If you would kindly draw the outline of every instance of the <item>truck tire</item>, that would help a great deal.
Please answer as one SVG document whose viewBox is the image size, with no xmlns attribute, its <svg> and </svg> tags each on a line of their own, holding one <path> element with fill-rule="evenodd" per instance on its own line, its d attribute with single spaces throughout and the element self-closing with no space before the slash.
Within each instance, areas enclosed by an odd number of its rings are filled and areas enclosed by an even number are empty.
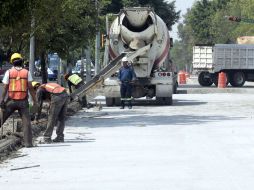
<svg viewBox="0 0 254 190">
<path fill-rule="evenodd" d="M 172 105 L 173 103 L 173 101 L 172 96 L 170 97 L 156 97 L 156 101 L 158 105 Z"/>
<path fill-rule="evenodd" d="M 240 72 L 234 72 L 231 76 L 229 81 L 232 86 L 235 87 L 242 87 L 244 84 L 246 80 L 245 74 L 243 72 L 239 71 Z"/>
<path fill-rule="evenodd" d="M 113 106 L 113 101 L 114 99 L 110 97 L 106 97 L 106 106 L 110 107 Z"/>
<path fill-rule="evenodd" d="M 115 97 L 114 100 L 114 105 L 116 106 L 120 106 L 121 104 L 121 99 L 119 97 Z"/>
<path fill-rule="evenodd" d="M 170 97 L 166 97 L 165 100 L 166 105 L 172 105 L 173 104 L 173 100 L 172 96 Z"/>
<path fill-rule="evenodd" d="M 173 86 L 173 94 L 177 94 L 177 92 L 178 82 L 176 82 Z"/>
<path fill-rule="evenodd" d="M 215 74 L 213 77 L 213 82 L 216 87 L 218 86 L 218 74 Z"/>
<path fill-rule="evenodd" d="M 198 77 L 198 81 L 201 86 L 203 86 L 207 87 L 212 85 L 213 83 L 213 81 L 211 77 L 207 77 L 209 76 L 209 73 L 207 72 L 201 72 Z"/>
</svg>

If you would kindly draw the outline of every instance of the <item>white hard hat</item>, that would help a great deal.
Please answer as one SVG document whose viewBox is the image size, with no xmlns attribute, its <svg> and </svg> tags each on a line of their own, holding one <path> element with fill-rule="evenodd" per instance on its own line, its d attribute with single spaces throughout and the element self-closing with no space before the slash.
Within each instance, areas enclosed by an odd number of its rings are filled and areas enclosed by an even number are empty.
<svg viewBox="0 0 254 190">
<path fill-rule="evenodd" d="M 127 62 L 127 60 L 128 62 L 127 57 L 123 57 L 121 61 L 123 62 Z"/>
</svg>

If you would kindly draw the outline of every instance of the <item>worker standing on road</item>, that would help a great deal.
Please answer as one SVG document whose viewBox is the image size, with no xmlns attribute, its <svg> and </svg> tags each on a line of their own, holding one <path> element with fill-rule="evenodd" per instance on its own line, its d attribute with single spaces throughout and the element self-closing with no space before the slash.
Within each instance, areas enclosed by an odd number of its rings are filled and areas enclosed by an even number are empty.
<svg viewBox="0 0 254 190">
<path fill-rule="evenodd" d="M 24 143 L 25 147 L 33 147 L 32 141 L 32 137 L 31 122 L 29 112 L 28 93 L 28 89 L 31 95 L 33 100 L 33 104 L 36 105 L 36 100 L 35 93 L 32 86 L 31 81 L 32 81 L 32 77 L 28 70 L 23 68 L 23 59 L 20 53 L 17 53 L 12 54 L 10 62 L 13 66 L 11 69 L 7 70 L 2 81 L 4 85 L 2 96 L 2 99 L 0 104 L 3 111 L 3 118 L 0 117 L 2 125 L 14 111 L 18 110 L 20 116 L 22 120 L 24 137 Z M 7 94 L 8 91 L 8 97 L 5 103 L 5 98 Z"/>
<path fill-rule="evenodd" d="M 73 92 L 72 89 L 73 86 L 76 89 L 80 88 L 83 84 L 84 86 L 84 83 L 82 79 L 79 75 L 75 74 L 68 74 L 68 73 L 64 75 L 65 80 L 67 81 L 70 94 Z M 86 107 L 87 105 L 87 103 L 86 96 L 84 96 L 81 101 L 82 106 Z"/>
<path fill-rule="evenodd" d="M 69 96 L 66 91 L 65 88 L 56 83 L 50 83 L 42 84 L 42 85 L 38 82 L 33 81 L 35 82 L 31 83 L 36 91 L 36 97 L 38 101 L 39 105 L 38 113 L 36 119 L 38 121 L 40 117 L 43 103 L 44 99 L 50 101 L 50 108 L 48 118 L 47 128 L 43 136 L 42 142 L 40 143 L 50 143 L 52 142 L 51 138 L 54 128 L 54 127 L 57 123 L 57 128 L 56 132 L 57 136 L 53 141 L 54 142 L 64 142 L 64 134 L 65 120 Z"/>
<path fill-rule="evenodd" d="M 136 80 L 136 76 L 134 71 L 130 64 L 128 62 L 127 57 L 123 57 L 122 60 L 122 67 L 120 68 L 118 78 L 121 85 L 120 87 L 121 99 L 121 109 L 124 109 L 125 105 L 125 102 L 129 103 L 128 104 L 128 108 L 131 109 L 132 107 L 132 101 L 131 103 L 132 97 L 132 85 L 134 80 Z"/>
</svg>

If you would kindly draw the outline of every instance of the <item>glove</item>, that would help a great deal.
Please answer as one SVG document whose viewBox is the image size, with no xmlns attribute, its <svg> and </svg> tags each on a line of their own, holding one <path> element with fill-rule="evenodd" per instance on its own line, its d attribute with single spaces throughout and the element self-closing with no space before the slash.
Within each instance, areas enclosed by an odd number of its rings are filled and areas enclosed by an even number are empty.
<svg viewBox="0 0 254 190">
<path fill-rule="evenodd" d="M 3 101 L 1 101 L 0 106 L 1 109 L 5 109 L 6 107 L 5 102 Z"/>
</svg>

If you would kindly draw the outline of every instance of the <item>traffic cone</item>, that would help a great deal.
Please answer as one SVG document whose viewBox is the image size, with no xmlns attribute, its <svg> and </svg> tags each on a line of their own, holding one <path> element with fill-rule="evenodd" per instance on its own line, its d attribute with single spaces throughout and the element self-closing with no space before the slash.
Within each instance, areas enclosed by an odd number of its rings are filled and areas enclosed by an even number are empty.
<svg viewBox="0 0 254 190">
<path fill-rule="evenodd" d="M 219 73 L 218 84 L 218 88 L 225 88 L 226 86 L 227 79 L 226 74 L 227 73 L 221 72 Z"/>
<path fill-rule="evenodd" d="M 179 78 L 179 84 L 186 84 L 186 76 L 184 71 L 180 71 L 178 74 Z"/>
</svg>

